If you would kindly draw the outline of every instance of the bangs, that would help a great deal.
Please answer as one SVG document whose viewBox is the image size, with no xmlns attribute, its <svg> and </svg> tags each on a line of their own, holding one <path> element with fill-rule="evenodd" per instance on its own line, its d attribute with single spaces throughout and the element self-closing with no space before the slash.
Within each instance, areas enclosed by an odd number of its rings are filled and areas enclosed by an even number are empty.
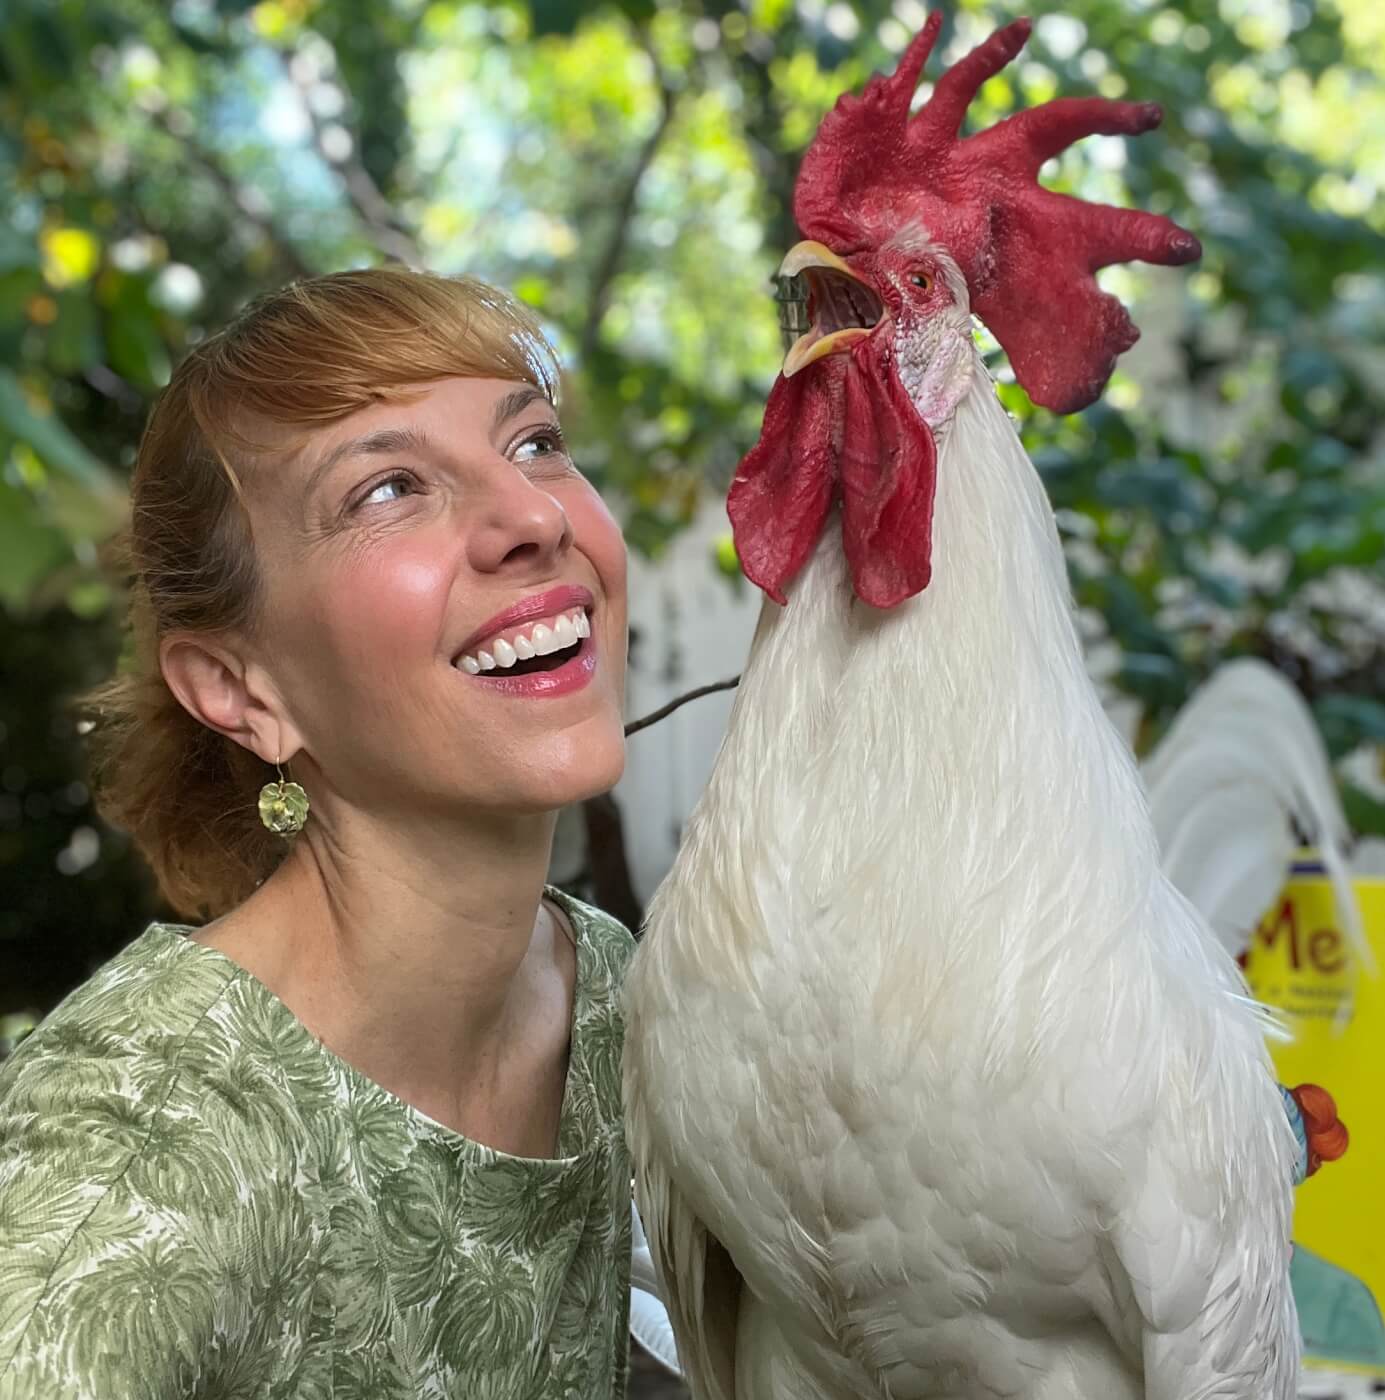
<svg viewBox="0 0 1385 1400">
<path fill-rule="evenodd" d="M 174 377 L 184 379 L 188 407 L 204 440 L 240 488 L 229 458 L 239 452 L 258 453 L 270 445 L 249 435 L 253 422 L 308 429 L 332 423 L 374 404 L 404 398 L 412 387 L 450 377 L 491 378 L 531 384 L 557 405 L 558 381 L 556 358 L 533 316 L 505 293 L 478 281 L 390 268 L 375 268 L 326 276 L 294 284 L 251 303 L 235 322 L 192 352 Z"/>
</svg>

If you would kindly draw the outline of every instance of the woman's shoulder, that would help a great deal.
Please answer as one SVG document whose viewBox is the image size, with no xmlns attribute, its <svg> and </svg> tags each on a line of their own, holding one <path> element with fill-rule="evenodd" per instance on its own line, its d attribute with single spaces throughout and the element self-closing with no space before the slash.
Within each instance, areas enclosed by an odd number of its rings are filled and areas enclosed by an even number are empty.
<svg viewBox="0 0 1385 1400">
<path fill-rule="evenodd" d="M 556 887 L 549 886 L 545 892 L 568 917 L 580 943 L 619 978 L 634 951 L 635 941 L 629 930 L 614 916 Z"/>
<path fill-rule="evenodd" d="M 294 1036 L 266 991 L 235 963 L 187 937 L 187 928 L 156 923 L 69 995 L 0 1066 L 0 1163 L 15 1155 L 55 1171 L 127 1172 L 135 1158 L 157 1158 L 169 1135 L 176 1137 L 179 1156 L 191 1165 L 210 1155 L 242 1162 L 256 1178 L 268 1174 L 333 1097 L 318 1045 L 304 1032 Z M 65 1150 L 77 1154 L 71 1163 L 59 1160 Z"/>
<path fill-rule="evenodd" d="M 97 1100 L 117 1091 L 121 1099 L 152 1092 L 157 1080 L 176 1070 L 181 1053 L 235 978 L 235 967 L 202 957 L 177 925 L 154 924 L 65 998 L 21 1044 L 0 1070 L 0 1111 L 9 1116 L 27 1111 L 44 1112 L 69 1106 L 78 1095 Z"/>
<path fill-rule="evenodd" d="M 582 1086 L 568 1106 L 576 1119 L 582 1122 L 582 1141 L 605 1135 L 621 1122 L 620 1069 L 623 1039 L 623 1022 L 620 993 L 625 970 L 635 945 L 630 933 L 617 919 L 571 895 L 551 888 L 547 893 L 567 915 L 578 941 L 578 975 L 573 1011 L 571 1051 L 576 1072 L 571 1082 Z"/>
<path fill-rule="evenodd" d="M 178 1360 L 174 1350 L 160 1346 L 139 1357 L 125 1349 L 149 1278 L 189 1308 L 180 1337 L 202 1327 L 217 1291 L 209 1281 L 223 1259 L 264 1248 L 245 1233 L 233 1201 L 277 1201 L 276 1150 L 288 1126 L 241 1089 L 251 1087 L 235 1061 L 248 1017 L 233 1007 L 243 981 L 235 967 L 192 944 L 176 926 L 154 925 L 67 997 L 0 1068 L 0 1298 L 0 1371 L 24 1394 L 113 1393 L 87 1372 L 88 1365 L 130 1366 L 143 1379 Z M 49 1367 L 50 1353 L 75 1370 L 60 1376 Z M 170 1375 L 160 1393 L 186 1392 Z M 88 1339 L 92 1350 L 79 1356 L 74 1339 Z"/>
</svg>

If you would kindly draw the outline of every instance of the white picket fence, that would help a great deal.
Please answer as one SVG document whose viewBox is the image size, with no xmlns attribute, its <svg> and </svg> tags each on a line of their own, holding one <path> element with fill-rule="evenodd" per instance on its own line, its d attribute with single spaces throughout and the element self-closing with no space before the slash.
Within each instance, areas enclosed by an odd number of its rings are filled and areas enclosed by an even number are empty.
<svg viewBox="0 0 1385 1400">
<path fill-rule="evenodd" d="M 714 541 L 728 529 L 723 506 L 713 501 L 657 563 L 631 558 L 629 589 L 632 648 L 627 684 L 627 716 L 637 719 L 696 686 L 736 676 L 743 664 L 759 612 L 762 595 L 743 580 L 735 585 L 712 567 Z M 683 824 L 706 783 L 727 723 L 735 691 L 728 691 L 692 700 L 666 719 L 630 738 L 626 773 L 615 792 L 622 809 L 632 878 L 637 894 L 646 902 L 672 863 Z"/>
</svg>

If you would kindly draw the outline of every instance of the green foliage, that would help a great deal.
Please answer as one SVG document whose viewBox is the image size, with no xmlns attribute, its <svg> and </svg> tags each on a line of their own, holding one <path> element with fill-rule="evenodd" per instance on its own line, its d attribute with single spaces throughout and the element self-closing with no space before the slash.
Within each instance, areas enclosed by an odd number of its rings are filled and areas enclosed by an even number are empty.
<svg viewBox="0 0 1385 1400">
<path fill-rule="evenodd" d="M 769 277 L 794 232 L 789 202 L 797 155 L 836 96 L 892 62 L 924 14 L 916 0 L 626 0 L 475 3 L 447 0 L 12 0 L 0 38 L 0 183 L 11 194 L 0 230 L 0 598 L 11 632 L 94 655 L 113 651 L 115 621 L 98 549 L 119 523 L 121 484 L 150 401 L 180 355 L 256 292 L 300 274 L 397 256 L 507 284 L 539 311 L 569 367 L 566 411 L 582 463 L 620 510 L 633 547 L 655 555 L 727 481 L 754 434 L 780 351 Z M 1168 113 L 1162 131 L 1138 140 L 1092 139 L 1050 164 L 1054 189 L 1167 212 L 1202 236 L 1207 253 L 1195 270 L 1103 273 L 1147 332 L 1098 406 L 1067 420 L 1034 409 L 994 355 L 1002 390 L 1058 508 L 1084 625 L 1119 649 L 1114 682 L 1143 702 L 1148 740 L 1219 659 L 1248 651 L 1272 658 L 1310 695 L 1335 753 L 1382 740 L 1385 478 L 1378 418 L 1385 378 L 1385 83 L 1385 24 L 1374 1 L 1079 0 L 1039 19 L 1024 58 L 986 85 L 969 120 L 980 126 L 1061 92 L 1159 100 Z M 12 879 L 53 884 L 56 859 L 85 810 L 55 825 L 0 818 Z M 1018 0 L 957 0 L 939 46 L 947 59 L 1017 11 Z M 49 723 L 55 693 L 35 680 L 23 700 Z M 1377 800 L 1350 792 L 1357 820 L 1385 830 Z M 28 936 L 42 938 L 53 922 L 30 908 Z M 734 552 L 721 548 L 708 566 L 735 575 Z"/>
</svg>

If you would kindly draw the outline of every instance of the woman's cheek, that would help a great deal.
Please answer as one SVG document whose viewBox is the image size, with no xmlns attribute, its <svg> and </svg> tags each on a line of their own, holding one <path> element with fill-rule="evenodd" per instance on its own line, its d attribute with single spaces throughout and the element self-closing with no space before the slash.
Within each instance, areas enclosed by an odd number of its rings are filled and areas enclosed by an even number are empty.
<svg viewBox="0 0 1385 1400">
<path fill-rule="evenodd" d="M 340 648 L 347 657 L 378 666 L 383 656 L 430 661 L 444 637 L 443 623 L 455 575 L 455 559 L 416 538 L 389 542 L 361 551 L 331 589 L 333 616 L 330 630 L 339 640 Z"/>
<path fill-rule="evenodd" d="M 591 561 L 597 571 L 610 602 L 624 611 L 627 551 L 622 532 L 602 497 L 590 484 L 583 480 L 579 492 L 567 507 L 573 526 L 575 544 Z"/>
</svg>

